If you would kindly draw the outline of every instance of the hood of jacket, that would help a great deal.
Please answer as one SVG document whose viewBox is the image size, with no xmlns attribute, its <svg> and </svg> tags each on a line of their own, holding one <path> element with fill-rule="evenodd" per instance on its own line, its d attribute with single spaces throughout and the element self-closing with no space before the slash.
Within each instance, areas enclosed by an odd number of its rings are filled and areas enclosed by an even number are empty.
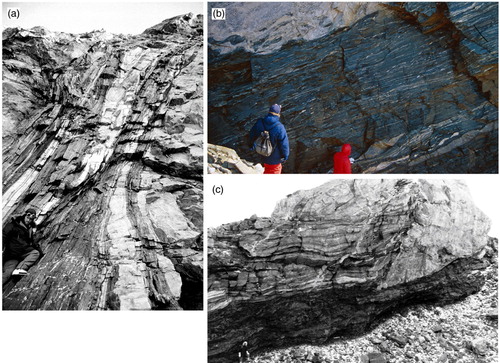
<svg viewBox="0 0 500 363">
<path fill-rule="evenodd" d="M 280 118 L 277 116 L 270 114 L 268 114 L 263 120 L 263 124 L 265 129 L 268 130 L 272 129 L 274 127 L 278 124 L 280 123 Z"/>
<path fill-rule="evenodd" d="M 342 153 L 348 155 L 346 156 L 350 156 L 351 152 L 351 145 L 349 144 L 344 144 L 342 147 Z"/>
<path fill-rule="evenodd" d="M 12 218 L 12 223 L 13 223 L 20 226 L 20 227 L 25 228 L 23 225 L 24 223 L 24 215 L 19 215 L 21 216 L 13 217 Z M 32 222 L 26 227 L 31 228 L 35 228 L 36 226 L 37 225 L 33 222 Z M 23 222 L 23 224 L 20 223 Z"/>
</svg>

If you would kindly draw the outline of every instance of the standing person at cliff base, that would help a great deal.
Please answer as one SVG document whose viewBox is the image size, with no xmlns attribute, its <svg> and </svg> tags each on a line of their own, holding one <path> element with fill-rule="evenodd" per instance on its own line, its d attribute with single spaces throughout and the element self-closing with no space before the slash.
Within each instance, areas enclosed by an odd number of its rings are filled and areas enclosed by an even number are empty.
<svg viewBox="0 0 500 363">
<path fill-rule="evenodd" d="M 242 344 L 238 353 L 239 361 L 240 363 L 249 361 L 250 355 L 250 354 L 248 350 L 248 344 L 245 340 Z"/>
<path fill-rule="evenodd" d="M 3 254 L 3 262 L 2 285 L 9 281 L 11 276 L 22 276 L 27 275 L 29 270 L 43 254 L 41 247 L 33 240 L 34 229 L 36 226 L 34 222 L 36 215 L 36 210 L 32 208 L 28 208 L 23 216 L 12 218 L 11 222 L 7 223 L 2 232 L 4 249 Z"/>
<path fill-rule="evenodd" d="M 269 135 L 269 139 L 272 146 L 272 153 L 268 156 L 262 156 L 262 161 L 264 165 L 264 174 L 281 174 L 282 167 L 282 163 L 288 159 L 289 155 L 289 140 L 284 125 L 280 122 L 281 106 L 277 104 L 273 104 L 270 108 L 267 116 L 258 120 L 257 121 L 250 131 L 250 146 L 253 151 L 256 147 L 255 142 L 263 132 L 267 131 Z"/>
<path fill-rule="evenodd" d="M 334 174 L 351 174 L 351 162 L 350 160 L 351 148 L 350 144 L 344 144 L 342 147 L 342 151 L 334 154 Z"/>
</svg>

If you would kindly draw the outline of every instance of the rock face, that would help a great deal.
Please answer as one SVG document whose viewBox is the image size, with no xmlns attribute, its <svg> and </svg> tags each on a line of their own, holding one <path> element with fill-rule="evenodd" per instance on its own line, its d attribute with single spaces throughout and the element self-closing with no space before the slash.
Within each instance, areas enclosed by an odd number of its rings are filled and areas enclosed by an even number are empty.
<svg viewBox="0 0 500 363">
<path fill-rule="evenodd" d="M 422 302 L 449 302 L 480 290 L 485 278 L 476 271 L 485 268 L 487 261 L 483 258 L 488 240 L 489 220 L 472 202 L 465 183 L 458 181 L 420 180 L 336 180 L 311 190 L 297 192 L 278 203 L 271 218 L 254 217 L 209 230 L 208 242 L 209 290 L 208 295 L 209 323 L 209 356 L 211 361 L 222 361 L 233 356 L 244 339 L 257 351 L 267 348 L 307 343 L 318 344 L 327 342 L 338 336 L 360 334 L 386 314 L 406 305 Z"/>
<path fill-rule="evenodd" d="M 282 119 L 290 139 L 291 155 L 283 170 L 298 173 L 325 173 L 332 168 L 332 156 L 345 143 L 351 143 L 356 161 L 354 173 L 498 173 L 498 3 L 449 3 L 404 3 L 400 5 L 369 3 L 211 3 L 211 7 L 226 8 L 226 21 L 209 21 L 209 143 L 234 148 L 242 158 L 252 161 L 259 160 L 248 150 L 246 138 L 256 119 L 265 116 L 270 105 L 277 102 L 282 105 Z"/>
<path fill-rule="evenodd" d="M 43 28 L 3 30 L 3 224 L 32 205 L 39 210 L 37 237 L 46 255 L 30 271 L 30 275 L 3 287 L 3 309 L 202 309 L 203 283 L 202 259 L 203 197 L 203 100 L 202 15 L 188 14 L 170 19 L 135 36 L 112 35 L 100 30 L 78 35 L 51 32 Z"/>
</svg>

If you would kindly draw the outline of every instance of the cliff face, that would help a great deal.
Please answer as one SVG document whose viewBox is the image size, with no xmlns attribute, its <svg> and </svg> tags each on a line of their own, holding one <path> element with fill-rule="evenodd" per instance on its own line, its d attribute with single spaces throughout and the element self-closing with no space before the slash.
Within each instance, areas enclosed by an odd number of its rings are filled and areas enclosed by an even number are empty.
<svg viewBox="0 0 500 363">
<path fill-rule="evenodd" d="M 209 358 L 215 362 L 232 356 L 245 339 L 256 352 L 265 348 L 307 343 L 322 344 L 337 336 L 357 334 L 365 331 L 382 316 L 406 305 L 423 302 L 449 302 L 478 291 L 484 282 L 484 276 L 476 272 L 489 264 L 483 257 L 487 247 L 490 222 L 486 216 L 474 206 L 466 186 L 460 181 L 419 180 L 336 180 L 314 189 L 295 193 L 278 203 L 271 218 L 252 218 L 218 227 L 208 231 L 209 283 L 208 301 L 209 317 Z"/>
<path fill-rule="evenodd" d="M 30 271 L 29 275 L 4 287 L 3 309 L 202 309 L 202 250 L 203 100 L 202 17 L 188 14 L 167 20 L 137 36 L 114 35 L 99 31 L 76 35 L 51 32 L 42 28 L 4 30 L 3 38 L 3 225 L 14 215 L 23 213 L 28 205 L 39 209 L 37 237 L 46 255 Z"/>
<path fill-rule="evenodd" d="M 239 156 L 249 161 L 259 161 L 248 149 L 246 138 L 255 120 L 266 115 L 269 105 L 276 103 L 282 104 L 282 119 L 290 139 L 291 157 L 284 167 L 284 172 L 325 173 L 332 168 L 332 156 L 345 143 L 351 143 L 356 162 L 354 171 L 360 173 L 498 173 L 498 3 L 450 3 L 406 3 L 402 5 L 386 5 L 374 3 L 212 3 L 211 7 L 226 8 L 226 21 L 209 21 L 209 143 L 234 148 Z"/>
</svg>

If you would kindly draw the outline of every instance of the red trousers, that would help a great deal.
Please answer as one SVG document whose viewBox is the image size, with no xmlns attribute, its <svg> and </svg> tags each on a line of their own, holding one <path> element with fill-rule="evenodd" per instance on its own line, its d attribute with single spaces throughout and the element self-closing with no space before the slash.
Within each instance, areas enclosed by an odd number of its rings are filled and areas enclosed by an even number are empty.
<svg viewBox="0 0 500 363">
<path fill-rule="evenodd" d="M 264 164 L 264 174 L 281 174 L 282 168 L 282 163 L 274 165 Z"/>
</svg>

